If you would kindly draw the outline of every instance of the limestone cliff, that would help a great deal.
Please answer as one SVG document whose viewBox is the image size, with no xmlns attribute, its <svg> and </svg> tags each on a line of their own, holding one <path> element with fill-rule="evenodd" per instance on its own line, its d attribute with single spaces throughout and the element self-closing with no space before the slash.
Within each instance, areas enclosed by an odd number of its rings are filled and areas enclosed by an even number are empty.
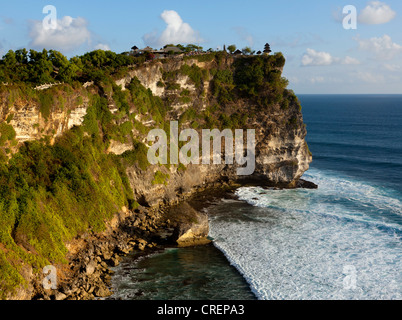
<svg viewBox="0 0 402 320">
<path fill-rule="evenodd" d="M 152 168 L 145 174 L 149 176 L 144 180 L 144 172 L 136 167 L 132 167 L 127 170 L 133 189 L 141 203 L 147 205 L 153 205 L 162 199 L 168 202 L 176 199 L 182 193 L 190 192 L 194 188 L 220 179 L 227 180 L 236 180 L 240 179 L 257 180 L 261 183 L 271 186 L 288 187 L 295 187 L 299 179 L 308 168 L 312 158 L 305 140 L 307 132 L 304 124 L 300 105 L 293 95 L 284 108 L 279 102 L 263 108 L 251 98 L 238 96 L 220 109 L 223 114 L 247 114 L 246 120 L 238 124 L 238 129 L 256 129 L 256 168 L 252 177 L 240 177 L 235 174 L 236 166 L 218 165 L 189 165 L 184 171 L 179 171 L 173 166 L 168 169 L 160 169 L 170 175 L 167 185 L 151 185 L 152 176 L 158 168 Z M 151 91 L 155 95 L 171 102 L 171 110 L 167 113 L 166 120 L 178 120 L 190 110 L 205 111 L 210 106 L 219 103 L 217 97 L 214 93 L 214 77 L 221 70 L 229 70 L 234 69 L 235 58 L 229 56 L 219 61 L 198 61 L 197 59 L 156 61 L 131 72 L 124 78 L 116 82 L 124 91 L 133 78 L 138 78 L 142 85 Z M 186 72 L 182 72 L 183 66 L 190 67 L 197 71 L 206 71 L 206 76 L 199 81 L 194 81 Z M 118 153 L 125 149 L 124 145 L 114 141 L 110 151 Z M 181 122 L 182 128 L 191 127 L 193 119 Z M 200 128 L 207 128 L 205 121 L 196 118 Z M 148 128 L 152 122 L 151 118 L 143 121 Z M 185 92 L 189 99 L 183 99 L 183 92 Z"/>
<path fill-rule="evenodd" d="M 11 163 L 13 176 L 2 169 L 16 196 L 7 201 L 5 208 L 20 209 L 0 231 L 1 239 L 7 239 L 6 251 L 0 246 L 0 258 L 7 262 L 7 268 L 21 270 L 14 257 L 8 261 L 7 253 L 18 249 L 20 261 L 30 261 L 26 255 L 40 256 L 40 264 L 55 263 L 66 249 L 62 242 L 86 233 L 74 226 L 88 226 L 92 231 L 102 229 L 106 220 L 127 206 L 131 210 L 126 216 L 138 218 L 136 208 L 150 208 L 177 203 L 197 191 L 218 182 L 245 182 L 256 181 L 260 184 L 281 187 L 297 187 L 300 178 L 308 168 L 312 158 L 305 140 L 306 132 L 299 101 L 291 90 L 286 89 L 287 81 L 281 77 L 284 61 L 283 55 L 236 57 L 222 53 L 157 60 L 130 67 L 122 77 L 76 85 L 60 84 L 44 90 L 21 89 L 17 86 L 8 86 L 0 89 L 0 160 L 5 164 L 22 149 L 26 158 L 31 152 L 35 154 L 26 165 L 22 156 Z M 170 121 L 178 121 L 180 128 L 192 128 L 201 133 L 201 129 L 254 129 L 256 138 L 255 171 L 251 176 L 237 176 L 236 171 L 238 165 L 150 165 L 146 157 L 148 143 L 146 138 L 149 130 L 158 127 L 168 132 Z M 185 244 L 196 238 L 204 239 L 207 232 L 207 222 L 201 214 L 197 219 L 201 224 L 182 224 L 176 229 Z M 26 190 L 26 186 L 13 183 L 21 167 L 28 171 L 22 180 L 27 186 L 40 184 L 40 188 L 28 197 L 17 190 Z M 94 191 L 106 198 L 98 200 L 99 212 L 89 213 L 86 201 Z M 41 141 L 48 147 L 61 141 L 61 147 L 49 151 L 46 147 L 30 146 L 26 141 Z M 29 216 L 24 210 L 30 206 L 38 205 L 29 224 L 24 225 L 20 219 Z M 79 199 L 63 198 L 66 193 L 76 194 L 80 188 L 88 192 Z M 79 205 L 84 207 L 89 217 L 74 212 Z M 59 249 L 57 258 L 46 246 L 52 244 Z M 17 275 L 7 285 L 19 284 Z M 55 223 L 50 229 L 45 225 L 55 218 Z M 63 223 L 70 223 L 71 229 L 63 229 Z M 46 220 L 37 212 L 47 212 Z M 85 161 L 78 158 L 85 154 Z M 84 188 L 88 182 L 90 191 Z M 26 273 L 33 274 L 30 268 Z M 29 231 L 29 237 L 23 234 Z"/>
<path fill-rule="evenodd" d="M 278 103 L 263 108 L 247 97 L 239 96 L 219 108 L 223 114 L 246 114 L 247 118 L 238 129 L 256 129 L 256 168 L 253 177 L 268 185 L 287 187 L 296 186 L 297 181 L 309 167 L 312 157 L 305 142 L 306 130 L 303 120 L 300 106 L 296 100 L 290 100 L 285 109 Z M 230 55 L 218 61 L 198 61 L 201 59 L 178 59 L 156 60 L 129 71 L 125 77 L 115 81 L 122 91 L 126 90 L 133 78 L 138 79 L 143 86 L 151 91 L 153 95 L 169 102 L 170 107 L 165 117 L 165 121 L 177 120 L 190 109 L 199 112 L 205 111 L 209 106 L 217 105 L 218 101 L 214 89 L 214 76 L 221 70 L 232 70 L 236 59 Z M 0 116 L 4 121 L 12 114 L 12 120 L 8 122 L 14 128 L 18 145 L 27 140 L 38 140 L 44 137 L 55 138 L 71 128 L 82 124 L 86 113 L 89 101 L 86 90 L 82 89 L 71 94 L 65 94 L 65 108 L 54 106 L 47 119 L 43 116 L 38 103 L 27 100 L 22 97 L 8 107 L 5 102 L 7 97 L 3 96 Z M 177 198 L 177 194 L 189 192 L 193 188 L 223 178 L 237 179 L 234 167 L 223 165 L 190 165 L 186 170 L 178 171 L 176 167 L 164 168 L 152 167 L 145 171 L 136 166 L 127 167 L 127 172 L 134 192 L 140 203 L 153 205 L 162 200 L 170 201 Z M 108 151 L 119 155 L 134 148 L 130 137 L 121 141 L 111 139 Z M 149 130 L 155 126 L 154 116 L 150 112 L 140 113 L 138 105 L 133 105 L 131 111 L 136 114 L 135 119 Z M 167 184 L 152 184 L 154 173 L 159 170 L 166 172 L 170 177 Z M 115 116 L 120 113 L 113 98 L 113 93 L 106 93 L 111 111 Z M 130 135 L 141 141 L 146 142 L 146 135 L 141 133 L 134 127 Z M 193 80 L 191 71 L 199 72 L 201 79 Z M 191 127 L 191 119 L 181 123 L 181 127 Z M 131 120 L 126 115 L 115 122 L 120 123 Z M 194 69 L 189 72 L 183 71 L 183 66 Z M 199 127 L 204 128 L 202 122 Z M 238 58 L 246 60 L 250 58 Z"/>
</svg>

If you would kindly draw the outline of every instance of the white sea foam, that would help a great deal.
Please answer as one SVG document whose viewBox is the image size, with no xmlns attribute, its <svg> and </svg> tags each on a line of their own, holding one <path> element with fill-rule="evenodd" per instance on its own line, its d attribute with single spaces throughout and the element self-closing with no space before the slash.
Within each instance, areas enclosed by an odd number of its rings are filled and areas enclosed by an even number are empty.
<svg viewBox="0 0 402 320">
<path fill-rule="evenodd" d="M 214 243 L 243 275 L 259 299 L 402 299 L 402 251 L 401 224 L 397 221 L 401 217 L 402 207 L 400 199 L 390 196 L 386 191 L 368 184 L 312 169 L 306 178 L 318 183 L 319 190 L 266 190 L 257 187 L 237 189 L 238 197 L 256 207 L 243 209 L 232 208 L 228 215 L 228 203 L 223 203 L 211 209 L 210 236 L 214 238 Z M 353 286 L 346 285 L 351 278 Z"/>
</svg>

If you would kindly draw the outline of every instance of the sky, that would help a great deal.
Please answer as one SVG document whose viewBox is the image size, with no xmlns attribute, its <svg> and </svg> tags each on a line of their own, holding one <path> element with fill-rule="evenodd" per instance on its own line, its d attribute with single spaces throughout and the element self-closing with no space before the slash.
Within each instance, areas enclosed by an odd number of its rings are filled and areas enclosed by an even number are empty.
<svg viewBox="0 0 402 320">
<path fill-rule="evenodd" d="M 147 46 L 159 48 L 168 43 L 192 43 L 215 49 L 234 44 L 240 49 L 248 46 L 257 51 L 263 49 L 265 43 L 269 43 L 273 52 L 283 52 L 287 61 L 283 74 L 289 81 L 289 87 L 299 94 L 360 94 L 364 93 L 387 94 L 402 94 L 402 0 L 371 1 L 363 0 L 283 0 L 218 0 L 189 1 L 179 0 L 166 1 L 156 0 L 149 1 L 125 0 L 104 1 L 50 0 L 0 0 L 0 57 L 8 51 L 23 48 L 40 50 L 44 48 L 59 50 L 70 58 L 95 49 L 111 50 L 118 53 L 128 51 L 135 45 L 140 48 Z"/>
</svg>

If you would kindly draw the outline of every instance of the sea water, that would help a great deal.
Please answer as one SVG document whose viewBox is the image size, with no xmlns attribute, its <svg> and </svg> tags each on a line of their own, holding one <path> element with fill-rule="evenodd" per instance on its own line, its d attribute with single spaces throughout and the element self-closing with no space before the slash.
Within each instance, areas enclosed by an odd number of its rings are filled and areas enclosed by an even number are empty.
<svg viewBox="0 0 402 320">
<path fill-rule="evenodd" d="M 402 96 L 365 95 L 343 96 L 319 96 L 300 96 L 304 118 L 308 131 L 307 140 L 314 157 L 310 170 L 305 173 L 304 178 L 319 185 L 318 190 L 266 190 L 260 187 L 239 188 L 236 193 L 241 201 L 222 201 L 209 209 L 211 220 L 211 234 L 215 244 L 247 280 L 258 299 L 402 299 Z"/>
<path fill-rule="evenodd" d="M 117 269 L 113 281 L 115 292 L 114 298 L 131 299 L 292 299 L 402 299 L 402 95 L 300 95 L 304 119 L 308 129 L 307 141 L 315 159 L 303 178 L 319 185 L 318 189 L 275 190 L 258 187 L 243 187 L 236 190 L 237 200 L 229 199 L 218 200 L 206 209 L 210 218 L 210 236 L 213 240 L 213 247 L 165 249 L 148 257 L 138 259 L 130 255 Z"/>
</svg>

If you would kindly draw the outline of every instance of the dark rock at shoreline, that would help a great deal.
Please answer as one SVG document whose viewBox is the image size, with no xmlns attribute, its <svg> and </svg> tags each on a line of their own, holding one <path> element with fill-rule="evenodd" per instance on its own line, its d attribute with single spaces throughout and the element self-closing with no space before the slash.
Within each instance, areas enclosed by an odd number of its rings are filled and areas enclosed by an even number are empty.
<svg viewBox="0 0 402 320">
<path fill-rule="evenodd" d="M 297 184 L 297 188 L 312 189 L 318 189 L 318 185 L 312 182 L 301 179 L 300 179 Z"/>
</svg>

